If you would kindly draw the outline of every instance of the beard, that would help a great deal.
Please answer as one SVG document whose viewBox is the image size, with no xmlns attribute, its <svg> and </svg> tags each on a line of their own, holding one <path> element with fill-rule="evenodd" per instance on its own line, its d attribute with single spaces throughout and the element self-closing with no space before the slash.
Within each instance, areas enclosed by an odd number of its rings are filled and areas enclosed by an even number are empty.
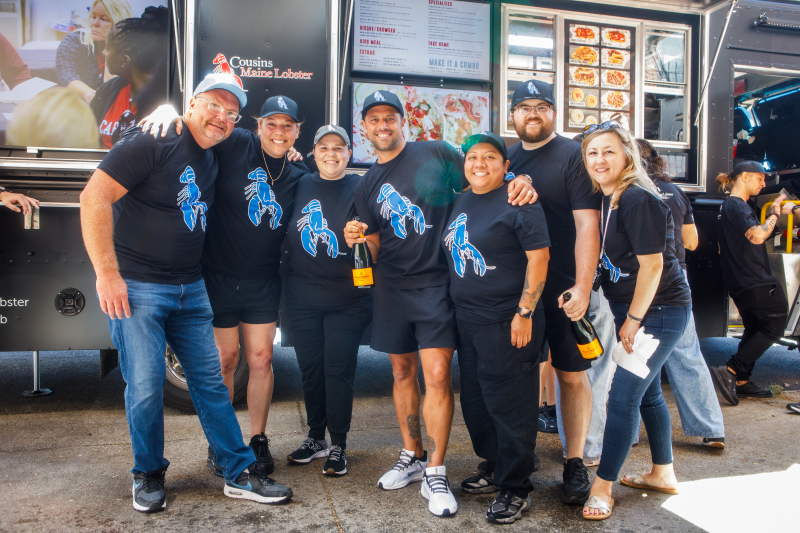
<svg viewBox="0 0 800 533">
<path fill-rule="evenodd" d="M 402 134 L 398 131 L 389 139 L 388 144 L 384 147 L 379 144 L 377 134 L 371 137 L 368 136 L 368 138 L 373 145 L 376 151 L 383 152 L 391 152 L 395 150 L 399 147 L 401 143 L 403 138 Z"/>
<path fill-rule="evenodd" d="M 541 123 L 538 134 L 529 134 L 524 123 L 522 128 L 518 128 L 515 121 L 515 129 L 520 139 L 527 143 L 533 144 L 542 142 L 552 135 L 554 128 L 553 124 L 547 125 L 543 122 Z"/>
</svg>

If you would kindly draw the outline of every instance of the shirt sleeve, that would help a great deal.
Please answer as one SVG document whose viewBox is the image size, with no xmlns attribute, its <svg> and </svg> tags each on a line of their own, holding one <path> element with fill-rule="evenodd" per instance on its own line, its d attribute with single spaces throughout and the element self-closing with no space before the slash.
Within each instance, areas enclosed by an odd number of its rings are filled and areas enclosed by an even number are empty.
<svg viewBox="0 0 800 533">
<path fill-rule="evenodd" d="M 110 176 L 127 190 L 131 190 L 153 173 L 157 165 L 158 159 L 158 141 L 149 134 L 142 133 L 140 126 L 130 129 L 123 133 L 119 140 L 100 163 L 98 168 Z"/>
<path fill-rule="evenodd" d="M 13 45 L 0 33 L 0 75 L 7 85 L 12 89 L 21 82 L 31 79 L 31 74 L 29 68 Z"/>
<path fill-rule="evenodd" d="M 442 148 L 442 157 L 448 167 L 448 173 L 447 178 L 450 184 L 450 188 L 456 193 L 459 193 L 468 187 L 469 183 L 466 179 L 464 172 L 464 157 L 454 148 L 449 144 L 444 141 L 439 141 Z"/>
<path fill-rule="evenodd" d="M 572 211 L 573 210 L 592 209 L 599 210 L 601 205 L 602 197 L 601 193 L 593 191 L 593 185 L 579 153 L 573 157 L 568 169 L 568 174 L 566 180 L 567 193 Z"/>
<path fill-rule="evenodd" d="M 663 253 L 666 249 L 667 228 L 669 209 L 663 201 L 654 197 L 646 198 L 637 195 L 624 198 L 625 202 L 620 202 L 620 208 L 619 220 L 628 237 L 635 255 L 647 255 L 659 253 Z M 650 194 L 642 191 L 642 195 L 651 196 Z"/>
<path fill-rule="evenodd" d="M 684 208 L 683 225 L 695 224 L 694 220 L 692 207 L 689 199 L 685 193 L 677 185 L 675 186 L 680 201 Z"/>
<path fill-rule="evenodd" d="M 369 203 L 368 192 L 365 185 L 366 180 L 362 177 L 355 189 L 354 197 L 355 209 L 356 213 L 359 217 L 362 223 L 367 224 L 368 227 L 364 235 L 370 235 L 379 231 L 380 227 L 378 220 L 375 218 L 374 214 L 370 208 Z"/>
<path fill-rule="evenodd" d="M 545 248 L 550 246 L 549 236 L 544 212 L 539 203 L 531 204 L 527 204 L 515 209 L 514 230 L 519 241 L 525 251 L 531 251 Z"/>
<path fill-rule="evenodd" d="M 737 237 L 744 236 L 749 229 L 760 224 L 753 213 L 753 210 L 746 203 L 736 200 L 729 200 L 731 209 L 727 209 L 725 213 L 726 225 L 734 233 L 733 237 Z"/>
<path fill-rule="evenodd" d="M 68 35 L 62 40 L 57 49 L 56 58 L 56 71 L 58 84 L 65 87 L 74 80 L 85 81 L 80 79 L 80 73 L 79 64 L 81 63 L 82 55 L 88 56 L 89 49 L 81 41 L 78 33 L 73 33 Z"/>
</svg>

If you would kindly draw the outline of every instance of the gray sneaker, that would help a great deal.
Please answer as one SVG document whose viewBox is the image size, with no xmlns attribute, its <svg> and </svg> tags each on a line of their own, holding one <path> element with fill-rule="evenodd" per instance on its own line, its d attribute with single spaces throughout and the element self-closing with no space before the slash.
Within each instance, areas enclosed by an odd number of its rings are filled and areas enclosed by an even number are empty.
<svg viewBox="0 0 800 533">
<path fill-rule="evenodd" d="M 510 524 L 521 518 L 521 513 L 528 511 L 531 507 L 531 502 L 530 497 L 523 498 L 516 496 L 509 490 L 503 490 L 496 499 L 487 511 L 487 519 L 492 522 L 506 524 Z"/>
<path fill-rule="evenodd" d="M 292 491 L 289 487 L 279 484 L 272 479 L 266 476 L 262 476 L 255 473 L 248 473 L 249 468 L 239 475 L 235 482 L 226 482 L 224 490 L 225 495 L 232 498 L 248 499 L 260 503 L 278 503 L 290 499 L 293 495 Z M 251 465 L 250 469 L 255 469 L 254 465 Z"/>
<path fill-rule="evenodd" d="M 166 503 L 164 486 L 165 480 L 165 470 L 148 473 L 135 473 L 132 490 L 133 498 L 133 507 L 138 511 L 146 513 L 150 513 L 159 512 L 166 508 Z"/>
</svg>

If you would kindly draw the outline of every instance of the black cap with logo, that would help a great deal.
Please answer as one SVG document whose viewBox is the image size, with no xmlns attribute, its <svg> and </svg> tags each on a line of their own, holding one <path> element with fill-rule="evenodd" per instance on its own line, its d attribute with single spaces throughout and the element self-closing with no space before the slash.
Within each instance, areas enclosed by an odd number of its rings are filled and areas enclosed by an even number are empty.
<svg viewBox="0 0 800 533">
<path fill-rule="evenodd" d="M 504 162 L 508 159 L 507 154 L 507 149 L 502 138 L 492 132 L 484 131 L 477 134 L 472 135 L 466 139 L 462 145 L 462 149 L 465 155 L 466 155 L 473 146 L 480 143 L 488 143 L 495 147 L 501 154 Z"/>
<path fill-rule="evenodd" d="M 261 108 L 260 115 L 263 118 L 277 114 L 284 114 L 292 118 L 295 122 L 299 122 L 298 115 L 298 106 L 293 100 L 285 96 L 277 96 L 269 98 L 265 101 Z"/>
<path fill-rule="evenodd" d="M 516 106 L 524 100 L 533 99 L 538 99 L 547 102 L 548 104 L 555 105 L 552 85 L 537 79 L 530 79 L 519 84 L 515 90 L 512 99 L 512 107 Z"/>
<path fill-rule="evenodd" d="M 748 172 L 760 174 L 769 175 L 769 172 L 764 168 L 762 164 L 756 161 L 744 161 L 737 164 L 732 171 L 731 176 L 737 176 L 743 173 Z"/>
<path fill-rule="evenodd" d="M 365 100 L 361 112 L 362 118 L 364 117 L 369 109 L 376 106 L 383 105 L 389 106 L 395 109 L 404 117 L 404 109 L 398 97 L 394 94 L 388 91 L 380 90 L 369 95 Z"/>
</svg>

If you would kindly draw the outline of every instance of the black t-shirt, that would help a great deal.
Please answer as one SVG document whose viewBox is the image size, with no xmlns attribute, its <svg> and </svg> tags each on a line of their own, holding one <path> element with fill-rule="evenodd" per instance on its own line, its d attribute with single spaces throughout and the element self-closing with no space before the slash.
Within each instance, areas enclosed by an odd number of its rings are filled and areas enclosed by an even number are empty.
<svg viewBox="0 0 800 533">
<path fill-rule="evenodd" d="M 549 247 L 549 240 L 544 212 L 539 202 L 518 207 L 508 203 L 507 187 L 503 186 L 484 194 L 477 194 L 470 190 L 460 195 L 456 201 L 442 237 L 442 246 L 450 267 L 450 294 L 455 304 L 457 319 L 473 323 L 489 323 L 508 320 L 516 311 L 524 285 L 528 259 L 525 252 Z"/>
<path fill-rule="evenodd" d="M 686 268 L 685 258 L 686 252 L 682 240 L 682 225 L 694 225 L 693 213 L 690 201 L 686 195 L 679 187 L 672 183 L 659 180 L 655 182 L 662 199 L 670 209 L 675 224 L 674 233 L 674 244 L 676 256 L 682 268 Z"/>
<path fill-rule="evenodd" d="M 285 158 L 275 159 L 263 152 L 258 134 L 237 127 L 227 140 L 213 148 L 219 160 L 219 174 L 216 185 L 217 206 L 209 219 L 208 236 L 202 258 L 202 266 L 233 277 L 245 279 L 267 279 L 278 275 L 281 246 L 286 233 L 293 206 L 295 189 L 300 177 L 308 171 L 305 165 L 290 162 Z"/>
<path fill-rule="evenodd" d="M 630 303 L 633 299 L 639 267 L 638 255 L 663 254 L 663 268 L 658 288 L 650 305 L 686 306 L 691 304 L 691 294 L 680 265 L 675 255 L 673 234 L 674 225 L 669 207 L 659 198 L 637 186 L 631 185 L 620 197 L 618 208 L 611 211 L 607 229 L 603 227 L 605 234 L 605 246 L 602 261 L 602 285 L 604 294 L 608 300 Z M 604 226 L 609 213 L 610 196 L 605 196 L 603 201 L 602 222 Z"/>
<path fill-rule="evenodd" d="M 355 195 L 355 208 L 362 222 L 368 225 L 366 235 L 380 231 L 380 251 L 375 270 L 376 282 L 396 289 L 415 289 L 448 284 L 447 262 L 439 244 L 439 239 L 446 226 L 455 196 L 462 190 L 464 159 L 456 150 L 443 141 L 407 142 L 401 153 L 388 163 L 372 165 L 356 188 Z"/>
<path fill-rule="evenodd" d="M 721 255 L 721 268 L 724 281 L 730 294 L 736 296 L 745 290 L 757 287 L 774 285 L 778 283 L 776 278 L 772 276 L 767 252 L 765 244 L 754 244 L 747 239 L 745 235 L 750 228 L 760 225 L 754 211 L 745 201 L 738 197 L 731 196 L 722 203 L 717 222 L 717 232 Z"/>
<path fill-rule="evenodd" d="M 188 284 L 199 280 L 201 276 L 200 259 L 206 234 L 207 218 L 214 199 L 214 184 L 217 174 L 217 160 L 212 151 L 201 148 L 188 130 L 179 136 L 174 133 L 174 127 L 165 137 L 156 139 L 137 128 L 128 129 L 97 167 L 110 176 L 129 192 L 113 205 L 114 229 L 114 244 L 122 278 L 152 283 L 169 284 Z"/>
<path fill-rule="evenodd" d="M 520 142 L 511 147 L 508 152 L 510 162 L 509 171 L 515 174 L 526 174 L 530 176 L 546 217 L 550 243 L 550 259 L 546 291 L 559 294 L 574 285 L 576 272 L 575 257 L 576 229 L 573 210 L 600 209 L 601 194 L 592 192 L 592 184 L 583 162 L 580 144 L 568 138 L 558 135 L 545 145 L 535 150 L 525 150 Z M 558 305 L 553 302 L 545 302 L 549 305 Z"/>
<path fill-rule="evenodd" d="M 323 180 L 318 173 L 304 175 L 297 185 L 294 208 L 288 225 L 287 243 L 289 254 L 286 281 L 287 297 L 296 302 L 308 305 L 333 306 L 349 304 L 362 298 L 370 298 L 372 290 L 355 288 L 352 275 L 353 263 L 351 252 L 345 241 L 343 231 L 347 222 L 355 218 L 354 191 L 362 176 L 349 174 L 338 180 Z"/>
</svg>

